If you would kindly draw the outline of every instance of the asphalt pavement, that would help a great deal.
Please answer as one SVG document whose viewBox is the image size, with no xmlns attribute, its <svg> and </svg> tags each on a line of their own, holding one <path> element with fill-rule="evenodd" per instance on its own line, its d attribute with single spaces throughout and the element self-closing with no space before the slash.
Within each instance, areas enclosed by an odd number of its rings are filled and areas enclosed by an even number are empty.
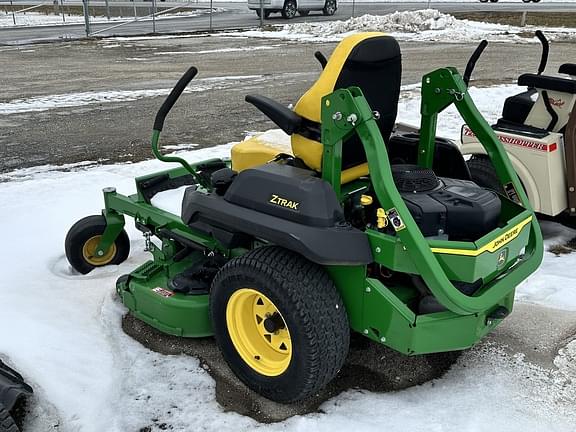
<svg viewBox="0 0 576 432">
<path fill-rule="evenodd" d="M 425 1 L 416 3 L 396 2 L 362 3 L 340 3 L 337 13 L 330 18 L 318 13 L 312 13 L 306 17 L 297 17 L 291 20 L 285 20 L 278 14 L 273 14 L 266 22 L 270 24 L 280 24 L 311 21 L 331 21 L 365 14 L 382 15 L 396 11 L 424 9 L 429 6 L 447 13 L 478 12 L 486 11 L 499 12 L 520 12 L 525 10 L 532 12 L 576 12 L 576 4 L 572 2 L 543 2 L 526 4 L 518 0 L 514 2 L 484 3 L 429 2 Z M 215 2 L 214 6 L 225 10 L 214 13 L 211 18 L 208 14 L 198 16 L 166 18 L 156 20 L 155 26 L 156 33 L 165 34 L 169 33 L 194 32 L 255 27 L 259 25 L 259 20 L 254 12 L 249 10 L 244 3 Z M 78 39 L 86 36 L 84 24 L 68 24 L 66 25 L 9 28 L 0 28 L 0 45 L 20 45 L 35 42 Z M 90 30 L 102 36 L 148 34 L 153 31 L 152 20 L 129 22 L 119 27 L 118 22 L 110 23 L 93 23 Z M 136 3 L 137 7 L 150 7 L 150 3 Z M 158 3 L 164 7 L 183 3 Z M 123 2 L 110 2 L 113 6 L 125 4 Z M 198 7 L 205 8 L 208 3 L 199 3 Z M 93 6 L 105 3 L 101 2 L 90 2 Z M 1 0 L 0 5 L 9 3 L 5 0 Z M 26 2 L 18 2 L 20 6 Z"/>
</svg>

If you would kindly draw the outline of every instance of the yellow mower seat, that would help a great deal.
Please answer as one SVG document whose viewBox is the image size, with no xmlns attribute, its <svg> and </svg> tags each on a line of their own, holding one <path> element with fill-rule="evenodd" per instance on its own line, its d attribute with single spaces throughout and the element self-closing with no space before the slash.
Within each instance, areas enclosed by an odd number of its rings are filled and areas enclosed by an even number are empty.
<svg viewBox="0 0 576 432">
<path fill-rule="evenodd" d="M 361 88 L 370 106 L 381 115 L 377 122 L 385 142 L 387 143 L 395 123 L 400 86 L 401 72 L 401 58 L 400 49 L 395 39 L 380 32 L 370 32 L 348 36 L 338 44 L 318 79 L 299 100 L 293 110 L 300 121 L 291 131 L 291 142 L 292 154 L 310 169 L 321 172 L 323 149 L 320 130 L 321 114 L 321 98 L 338 89 L 356 86 Z M 363 146 L 359 138 L 355 136 L 343 143 L 342 156 L 342 184 L 347 183 L 368 174 L 368 166 Z M 267 158 L 271 159 L 268 146 L 255 142 L 251 143 L 245 142 L 239 144 L 232 149 L 232 163 L 235 170 L 248 168 Z M 294 119 L 273 115 L 281 111 L 274 108 L 274 101 L 269 100 L 259 103 L 265 107 L 255 105 L 286 130 L 294 125 Z M 287 123 L 279 124 L 286 119 Z"/>
</svg>

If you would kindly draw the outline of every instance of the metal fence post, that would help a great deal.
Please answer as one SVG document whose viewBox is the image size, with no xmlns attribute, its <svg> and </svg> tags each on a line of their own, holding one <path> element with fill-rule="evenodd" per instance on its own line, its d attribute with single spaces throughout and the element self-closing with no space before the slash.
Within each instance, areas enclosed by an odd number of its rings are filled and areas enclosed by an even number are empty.
<svg viewBox="0 0 576 432">
<path fill-rule="evenodd" d="M 153 33 L 156 33 L 156 0 L 152 0 L 153 4 L 153 14 L 152 19 L 153 29 Z"/>
<path fill-rule="evenodd" d="M 86 36 L 89 37 L 91 33 L 90 24 L 89 7 L 89 3 L 88 5 L 89 0 L 82 0 L 83 6 L 84 18 L 85 24 L 85 28 Z"/>
<path fill-rule="evenodd" d="M 13 6 L 13 2 L 14 1 L 10 0 L 11 9 L 13 20 L 13 24 L 16 25 L 15 14 Z"/>
<path fill-rule="evenodd" d="M 213 26 L 213 0 L 210 0 L 210 4 L 209 21 L 209 31 L 212 32 Z"/>
<path fill-rule="evenodd" d="M 110 19 L 110 15 L 109 0 L 105 0 L 105 4 L 107 20 L 109 21 Z"/>
<path fill-rule="evenodd" d="M 355 0 L 353 0 L 352 3 L 352 17 L 355 17 Z"/>
<path fill-rule="evenodd" d="M 263 28 L 264 13 L 263 0 L 260 0 L 260 18 L 259 16 L 260 22 L 260 28 Z"/>
<path fill-rule="evenodd" d="M 60 0 L 60 8 L 62 16 L 63 22 L 64 23 L 66 22 L 65 17 L 64 9 L 63 4 L 64 0 Z"/>
<path fill-rule="evenodd" d="M 521 18 L 521 22 L 520 26 L 523 27 L 525 27 L 527 18 L 527 11 L 523 11 Z"/>
</svg>

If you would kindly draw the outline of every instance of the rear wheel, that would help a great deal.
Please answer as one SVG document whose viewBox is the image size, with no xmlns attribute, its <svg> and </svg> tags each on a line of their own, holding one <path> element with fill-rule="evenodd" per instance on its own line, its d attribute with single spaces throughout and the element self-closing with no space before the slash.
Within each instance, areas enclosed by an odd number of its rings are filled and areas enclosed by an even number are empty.
<svg viewBox="0 0 576 432">
<path fill-rule="evenodd" d="M 521 0 L 525 3 L 528 3 L 532 0 Z"/>
<path fill-rule="evenodd" d="M 210 312 L 216 340 L 228 365 L 244 383 L 255 391 L 272 400 L 285 403 L 295 402 L 309 397 L 326 385 L 341 368 L 348 352 L 350 333 L 347 315 L 341 298 L 332 281 L 323 268 L 290 251 L 277 247 L 264 247 L 252 251 L 230 261 L 219 272 L 213 282 L 210 298 Z"/>
<path fill-rule="evenodd" d="M 482 3 L 486 3 L 489 1 L 487 0 L 478 0 Z"/>
<path fill-rule="evenodd" d="M 296 1 L 294 0 L 286 0 L 283 7 L 281 13 L 284 19 L 291 19 L 295 17 L 297 12 L 297 8 Z"/>
<path fill-rule="evenodd" d="M 480 186 L 490 189 L 503 194 L 504 192 L 491 161 L 486 155 L 474 155 L 467 163 L 473 181 Z"/>
<path fill-rule="evenodd" d="M 97 256 L 95 252 L 99 244 L 107 224 L 104 216 L 98 215 L 92 215 L 84 218 L 75 223 L 69 230 L 65 240 L 65 248 L 66 256 L 71 266 L 77 271 L 83 274 L 87 274 L 96 267 L 101 267 L 112 264 L 116 265 L 125 261 L 129 254 L 130 248 L 130 244 L 128 236 L 124 229 L 122 230 L 108 251 L 103 256 Z"/>
<path fill-rule="evenodd" d="M 325 5 L 323 9 L 323 14 L 326 16 L 330 16 L 334 15 L 337 9 L 337 5 L 336 0 L 326 0 Z"/>
<path fill-rule="evenodd" d="M 498 0 L 490 0 L 490 2 L 494 3 L 498 2 Z"/>
</svg>

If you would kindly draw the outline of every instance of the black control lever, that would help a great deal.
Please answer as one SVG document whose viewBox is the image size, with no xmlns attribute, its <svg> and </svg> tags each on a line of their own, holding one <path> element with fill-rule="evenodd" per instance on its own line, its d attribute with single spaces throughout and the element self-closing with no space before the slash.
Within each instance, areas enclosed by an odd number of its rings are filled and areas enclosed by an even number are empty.
<svg viewBox="0 0 576 432">
<path fill-rule="evenodd" d="M 549 43 L 542 31 L 538 30 L 535 32 L 535 36 L 538 38 L 542 45 L 542 53 L 540 63 L 538 68 L 537 75 L 541 75 L 545 69 L 547 64 L 549 52 Z"/>
<path fill-rule="evenodd" d="M 185 89 L 191 80 L 195 77 L 198 72 L 197 67 L 190 67 L 186 72 L 179 80 L 174 87 L 160 108 L 156 116 L 154 124 L 154 130 L 158 131 L 162 131 L 165 118 Z"/>
<path fill-rule="evenodd" d="M 475 67 L 477 61 L 489 43 L 485 40 L 482 40 L 470 58 L 467 64 L 463 78 L 464 83 L 468 86 L 470 79 L 472 73 Z"/>
<path fill-rule="evenodd" d="M 327 59 L 320 51 L 316 51 L 314 54 L 315 57 L 321 65 L 322 69 L 325 69 L 327 63 Z"/>
</svg>

